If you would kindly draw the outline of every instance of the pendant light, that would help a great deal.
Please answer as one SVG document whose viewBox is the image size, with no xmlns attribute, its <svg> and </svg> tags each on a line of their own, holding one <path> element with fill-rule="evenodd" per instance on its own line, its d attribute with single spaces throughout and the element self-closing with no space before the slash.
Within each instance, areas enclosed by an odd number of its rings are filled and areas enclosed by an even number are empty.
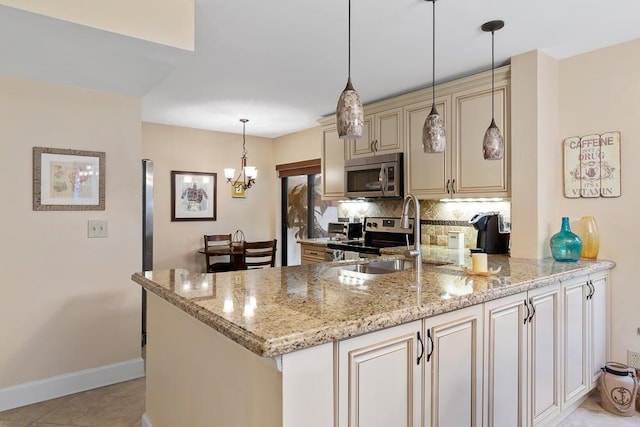
<svg viewBox="0 0 640 427">
<path fill-rule="evenodd" d="M 484 136 L 483 143 L 483 155 L 485 160 L 502 160 L 504 153 L 504 139 L 499 129 L 495 123 L 494 114 L 494 73 L 495 69 L 494 60 L 494 33 L 504 27 L 504 21 L 500 20 L 493 20 L 482 25 L 481 29 L 486 32 L 491 32 L 492 38 L 492 87 L 491 91 L 492 115 L 491 123 Z"/>
<path fill-rule="evenodd" d="M 250 188 L 255 184 L 258 172 L 257 168 L 253 166 L 247 166 L 246 134 L 245 130 L 248 119 L 238 119 L 242 122 L 243 130 L 242 136 L 243 140 L 240 173 L 234 180 L 235 172 L 235 168 L 224 168 L 224 173 L 227 183 L 230 183 L 235 188 L 240 188 L 243 192 Z"/>
<path fill-rule="evenodd" d="M 446 142 L 445 129 L 444 123 L 442 118 L 438 113 L 435 104 L 435 6 L 436 0 L 425 0 L 433 3 L 433 24 L 432 28 L 433 32 L 432 37 L 432 108 L 430 113 L 426 119 L 423 126 L 422 145 L 425 153 L 441 153 L 445 151 Z"/>
<path fill-rule="evenodd" d="M 336 121 L 338 134 L 340 139 L 353 139 L 362 137 L 364 120 L 363 119 L 364 113 L 362 104 L 359 95 L 352 85 L 350 73 L 351 55 L 351 0 L 348 0 L 348 80 L 345 88 L 339 98 L 336 109 Z"/>
</svg>

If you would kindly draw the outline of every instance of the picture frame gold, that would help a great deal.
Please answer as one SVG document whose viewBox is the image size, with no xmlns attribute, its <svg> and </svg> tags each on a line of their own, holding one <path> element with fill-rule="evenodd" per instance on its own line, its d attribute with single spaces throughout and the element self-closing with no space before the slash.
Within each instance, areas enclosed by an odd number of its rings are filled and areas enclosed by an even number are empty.
<svg viewBox="0 0 640 427">
<path fill-rule="evenodd" d="M 105 210 L 106 153 L 102 152 L 71 149 L 64 149 L 41 147 L 33 147 L 33 211 L 72 211 Z"/>
<path fill-rule="evenodd" d="M 237 183 L 233 185 L 232 186 L 232 197 L 235 198 L 246 198 L 246 190 L 244 187 L 243 183 Z"/>
</svg>

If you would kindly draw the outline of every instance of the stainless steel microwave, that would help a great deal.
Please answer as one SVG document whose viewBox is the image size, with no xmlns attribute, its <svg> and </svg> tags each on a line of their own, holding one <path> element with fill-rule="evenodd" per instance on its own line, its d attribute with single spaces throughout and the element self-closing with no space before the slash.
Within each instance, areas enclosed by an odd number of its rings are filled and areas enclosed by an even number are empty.
<svg viewBox="0 0 640 427">
<path fill-rule="evenodd" d="M 378 155 L 347 160 L 345 163 L 345 196 L 353 198 L 399 198 L 403 197 L 403 157 L 402 153 L 393 153 L 395 154 Z"/>
</svg>

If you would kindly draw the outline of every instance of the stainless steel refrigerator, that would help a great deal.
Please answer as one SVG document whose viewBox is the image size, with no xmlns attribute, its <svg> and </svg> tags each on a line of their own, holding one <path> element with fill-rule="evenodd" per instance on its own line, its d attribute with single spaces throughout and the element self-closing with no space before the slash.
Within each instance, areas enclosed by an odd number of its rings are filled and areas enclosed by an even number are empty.
<svg viewBox="0 0 640 427">
<path fill-rule="evenodd" d="M 148 271 L 153 269 L 153 176 L 154 168 L 153 161 L 149 159 L 143 159 L 142 162 L 142 271 Z M 142 330 L 141 343 L 143 347 L 146 343 L 146 308 L 147 310 L 146 292 L 143 287 L 142 292 Z"/>
</svg>

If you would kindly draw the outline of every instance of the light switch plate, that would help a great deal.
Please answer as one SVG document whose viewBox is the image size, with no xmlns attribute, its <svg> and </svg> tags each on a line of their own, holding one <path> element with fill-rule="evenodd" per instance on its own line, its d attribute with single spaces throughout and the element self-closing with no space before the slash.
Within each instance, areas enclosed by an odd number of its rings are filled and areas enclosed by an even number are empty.
<svg viewBox="0 0 640 427">
<path fill-rule="evenodd" d="M 106 220 L 88 220 L 88 238 L 104 238 L 108 237 L 108 224 Z"/>
</svg>

